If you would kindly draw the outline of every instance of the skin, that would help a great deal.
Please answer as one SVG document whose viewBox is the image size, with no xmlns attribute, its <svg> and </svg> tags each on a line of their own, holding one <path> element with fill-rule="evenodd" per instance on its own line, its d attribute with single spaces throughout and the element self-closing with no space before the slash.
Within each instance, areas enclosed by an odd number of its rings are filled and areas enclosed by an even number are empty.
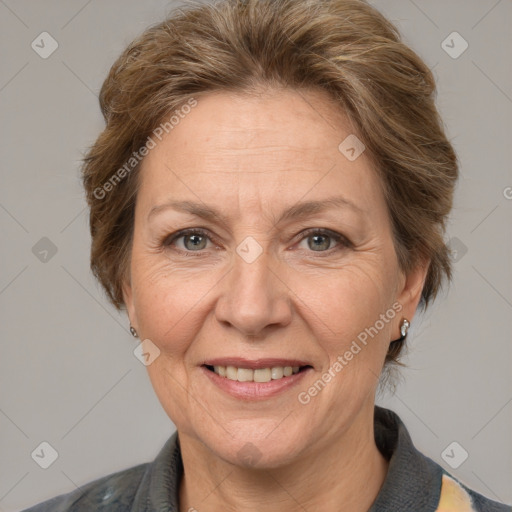
<svg viewBox="0 0 512 512">
<path fill-rule="evenodd" d="M 181 512 L 193 507 L 200 511 L 286 511 L 290 510 L 367 511 L 376 498 L 389 466 L 375 445 L 373 429 L 374 396 L 390 340 L 399 338 L 400 321 L 414 317 L 428 268 L 428 261 L 406 276 L 400 271 L 394 249 L 390 220 L 380 182 L 367 152 L 350 162 L 338 149 L 339 143 L 355 132 L 345 115 L 322 91 L 263 90 L 260 94 L 211 93 L 198 98 L 198 104 L 143 160 L 137 199 L 130 271 L 123 290 L 129 317 L 141 340 L 150 339 L 161 353 L 146 369 L 159 400 L 178 430 L 185 472 L 179 491 Z M 256 402 L 231 397 L 208 380 L 200 366 L 207 358 L 230 356 L 250 358 L 280 357 L 307 360 L 313 367 L 300 384 L 274 397 Z M 305 406 L 296 398 L 322 376 L 349 347 L 352 341 L 398 301 L 403 309 Z M 341 206 L 276 225 L 276 220 L 284 209 L 303 201 L 322 200 L 340 194 L 365 213 Z M 164 207 L 148 217 L 151 210 L 172 200 L 187 200 L 210 205 L 226 216 L 226 222 L 216 222 Z M 249 264 L 235 250 L 247 236 L 254 237 L 264 252 Z M 319 240 L 305 230 L 326 228 L 349 239 L 348 247 L 328 236 Z M 186 228 L 205 228 L 207 238 L 185 236 L 172 241 L 170 235 Z M 260 453 L 250 461 L 240 459 L 239 451 L 250 441 Z"/>
</svg>

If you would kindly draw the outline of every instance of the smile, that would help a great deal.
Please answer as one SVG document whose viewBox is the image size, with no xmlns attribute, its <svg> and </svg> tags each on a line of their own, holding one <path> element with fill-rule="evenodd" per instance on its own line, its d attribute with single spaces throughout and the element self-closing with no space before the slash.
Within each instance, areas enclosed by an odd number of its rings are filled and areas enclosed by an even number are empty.
<svg viewBox="0 0 512 512">
<path fill-rule="evenodd" d="M 285 358 L 267 358 L 248 359 L 241 357 L 218 357 L 203 361 L 200 367 L 202 373 L 215 387 L 237 399 L 248 400 L 264 400 L 284 393 L 296 386 L 315 370 L 308 360 Z"/>
</svg>

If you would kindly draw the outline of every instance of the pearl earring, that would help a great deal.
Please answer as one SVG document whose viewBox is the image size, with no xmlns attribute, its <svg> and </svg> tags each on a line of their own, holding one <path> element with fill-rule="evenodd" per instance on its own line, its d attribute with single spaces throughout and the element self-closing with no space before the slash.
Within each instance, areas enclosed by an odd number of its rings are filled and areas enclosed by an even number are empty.
<svg viewBox="0 0 512 512">
<path fill-rule="evenodd" d="M 400 340 L 402 340 L 406 337 L 408 329 L 410 326 L 410 324 L 408 320 L 404 318 L 400 327 L 400 333 L 401 335 Z"/>
</svg>

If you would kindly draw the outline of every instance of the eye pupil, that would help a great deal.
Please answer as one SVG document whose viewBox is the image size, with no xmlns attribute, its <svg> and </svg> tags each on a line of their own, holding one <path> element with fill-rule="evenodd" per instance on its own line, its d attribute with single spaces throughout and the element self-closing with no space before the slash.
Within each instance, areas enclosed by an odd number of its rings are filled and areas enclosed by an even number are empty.
<svg viewBox="0 0 512 512">
<path fill-rule="evenodd" d="M 205 239 L 206 238 L 201 235 L 196 234 L 192 234 L 192 235 L 185 236 L 185 240 L 186 242 L 188 240 L 192 241 L 192 247 L 198 248 L 204 248 L 204 243 Z M 201 242 L 203 242 L 203 246 L 200 246 Z M 185 241 L 185 243 L 185 247 L 187 245 Z"/>
<path fill-rule="evenodd" d="M 313 239 L 317 242 L 320 238 L 320 244 L 314 244 L 308 243 L 309 248 L 314 249 L 312 250 L 323 249 L 328 249 L 330 245 L 329 236 L 320 234 L 321 235 L 313 235 L 308 239 Z M 322 244 L 322 240 L 323 238 L 323 242 Z"/>
</svg>

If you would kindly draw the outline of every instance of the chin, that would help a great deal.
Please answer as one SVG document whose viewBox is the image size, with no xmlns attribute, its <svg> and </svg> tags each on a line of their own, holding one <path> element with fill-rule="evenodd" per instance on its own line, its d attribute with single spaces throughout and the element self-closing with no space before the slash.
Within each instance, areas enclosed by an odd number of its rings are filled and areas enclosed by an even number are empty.
<svg viewBox="0 0 512 512">
<path fill-rule="evenodd" d="M 253 469 L 270 469 L 284 466 L 290 463 L 298 456 L 301 451 L 300 447 L 296 441 L 287 435 L 277 438 L 261 438 L 257 439 L 253 436 L 249 435 L 247 436 L 237 436 L 235 439 L 225 438 L 225 444 L 219 444 L 218 439 L 213 439 L 209 447 L 218 457 L 232 464 L 242 468 Z"/>
</svg>

